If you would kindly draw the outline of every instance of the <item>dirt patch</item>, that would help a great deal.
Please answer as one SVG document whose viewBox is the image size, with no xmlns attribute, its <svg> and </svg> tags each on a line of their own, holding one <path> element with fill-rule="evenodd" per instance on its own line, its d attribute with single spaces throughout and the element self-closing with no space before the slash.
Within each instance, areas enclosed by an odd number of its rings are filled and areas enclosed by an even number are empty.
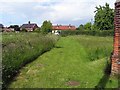
<svg viewBox="0 0 120 90">
<path fill-rule="evenodd" d="M 70 86 L 79 86 L 81 84 L 79 82 L 75 81 L 70 81 L 65 83 L 67 84 L 65 85 Z"/>
</svg>

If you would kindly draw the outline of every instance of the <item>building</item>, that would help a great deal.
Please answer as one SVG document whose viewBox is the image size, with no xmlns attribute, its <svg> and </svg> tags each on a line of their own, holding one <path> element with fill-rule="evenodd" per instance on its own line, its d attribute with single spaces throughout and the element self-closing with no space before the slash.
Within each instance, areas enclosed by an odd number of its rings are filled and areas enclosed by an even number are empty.
<svg viewBox="0 0 120 90">
<path fill-rule="evenodd" d="M 14 31 L 15 31 L 19 32 L 20 30 L 20 29 L 19 25 L 10 25 L 8 28 Z"/>
<path fill-rule="evenodd" d="M 3 28 L 3 32 L 14 32 L 14 29 L 13 28 L 5 27 Z"/>
<path fill-rule="evenodd" d="M 70 25 L 58 25 L 52 26 L 52 33 L 59 34 L 61 31 L 66 30 L 76 30 L 76 27 L 72 25 L 68 24 Z"/>
<path fill-rule="evenodd" d="M 21 32 L 24 28 L 26 31 L 33 31 L 37 28 L 38 28 L 37 24 L 35 23 L 30 23 L 30 22 L 29 20 L 28 24 L 23 24 L 20 28 Z"/>
<path fill-rule="evenodd" d="M 115 28 L 114 29 L 114 38 L 113 51 L 111 58 L 111 65 L 112 63 L 111 68 L 111 72 L 113 75 L 116 74 L 120 74 L 120 0 L 116 0 L 115 7 L 115 11 L 114 24 Z"/>
<path fill-rule="evenodd" d="M 51 27 L 53 28 L 51 29 L 56 30 L 76 30 L 76 27 L 71 25 L 56 25 Z"/>
</svg>

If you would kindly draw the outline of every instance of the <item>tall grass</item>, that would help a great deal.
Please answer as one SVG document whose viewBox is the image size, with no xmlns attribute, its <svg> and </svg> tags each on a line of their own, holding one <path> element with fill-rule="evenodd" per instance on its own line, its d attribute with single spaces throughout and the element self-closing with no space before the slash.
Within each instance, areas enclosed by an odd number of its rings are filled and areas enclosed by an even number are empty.
<svg viewBox="0 0 120 90">
<path fill-rule="evenodd" d="M 3 60 L 2 65 L 3 65 L 2 67 L 3 73 L 2 72 L 3 83 L 4 87 L 6 85 L 11 78 L 12 77 L 17 73 L 18 73 L 19 69 L 28 63 L 36 59 L 38 56 L 54 47 L 54 45 L 57 39 L 56 38 L 58 37 L 53 36 L 55 37 L 48 35 L 50 36 L 44 36 L 38 33 L 16 33 L 18 34 L 12 33 L 3 33 L 2 51 L 2 62 Z"/>
<path fill-rule="evenodd" d="M 113 43 L 112 45 L 113 42 L 111 42 L 112 38 L 113 37 L 99 37 L 99 39 L 96 35 L 96 37 L 92 36 L 87 37 L 83 35 L 82 37 L 77 39 L 79 42 L 84 48 L 87 54 L 87 56 L 86 57 L 91 61 L 97 60 L 101 58 L 108 57 L 112 56 L 111 55 L 112 50 L 113 48 L 112 49 L 113 45 L 112 47 Z"/>
<path fill-rule="evenodd" d="M 107 61 L 106 56 L 107 58 L 111 56 L 108 56 L 108 57 L 103 54 L 107 54 L 106 55 L 110 54 L 112 50 L 112 37 L 99 37 L 95 36 L 77 35 L 78 36 L 73 36 L 61 37 L 61 38 L 56 44 L 55 48 L 53 49 L 49 52 L 44 54 L 38 58 L 37 59 L 37 60 L 27 65 L 26 66 L 25 68 L 21 69 L 21 71 L 19 75 L 13 81 L 10 85 L 9 88 L 78 88 L 78 89 L 79 90 L 79 88 L 91 88 L 99 87 L 101 88 L 95 89 L 92 90 L 97 90 L 107 88 L 116 88 L 118 85 L 117 79 L 115 79 L 111 77 L 110 78 L 104 74 L 104 72 L 106 69 Z M 79 85 L 69 85 L 68 82 L 74 82 L 74 81 L 79 83 Z M 89 56 L 90 52 L 92 55 L 96 54 L 95 56 Z M 91 58 L 93 57 L 93 60 L 88 59 Z M 99 59 L 95 58 L 98 57 L 99 57 Z M 99 48 L 98 50 L 96 49 Z"/>
</svg>

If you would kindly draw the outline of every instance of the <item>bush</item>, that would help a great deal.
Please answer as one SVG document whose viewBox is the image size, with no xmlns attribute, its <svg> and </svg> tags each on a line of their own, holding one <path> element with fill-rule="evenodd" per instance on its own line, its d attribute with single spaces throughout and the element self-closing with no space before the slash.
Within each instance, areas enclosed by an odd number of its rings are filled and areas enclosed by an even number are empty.
<svg viewBox="0 0 120 90">
<path fill-rule="evenodd" d="M 63 36 L 74 35 L 86 35 L 99 36 L 113 36 L 114 35 L 114 31 L 112 30 L 80 30 L 82 31 L 76 30 L 77 31 L 64 30 L 66 31 L 61 31 L 61 36 L 65 37 Z"/>
<path fill-rule="evenodd" d="M 11 33 L 6 33 L 8 34 L 3 34 L 2 51 L 2 60 L 3 58 L 2 65 L 3 65 L 2 70 L 3 86 L 6 87 L 6 84 L 7 86 L 9 80 L 17 73 L 18 73 L 19 69 L 28 63 L 36 59 L 38 56 L 54 47 L 54 45 L 57 39 L 53 39 L 53 36 L 45 36 L 41 35 L 38 33 L 17 33 L 19 34 Z"/>
</svg>

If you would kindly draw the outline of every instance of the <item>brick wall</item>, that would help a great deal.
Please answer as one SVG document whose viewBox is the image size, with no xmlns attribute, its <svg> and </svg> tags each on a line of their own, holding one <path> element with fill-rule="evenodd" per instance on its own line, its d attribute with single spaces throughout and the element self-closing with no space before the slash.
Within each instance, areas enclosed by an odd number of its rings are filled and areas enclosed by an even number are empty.
<svg viewBox="0 0 120 90">
<path fill-rule="evenodd" d="M 113 47 L 114 45 L 113 50 L 113 54 L 111 60 L 112 64 L 111 73 L 114 74 L 120 74 L 120 2 L 116 2 L 115 5 L 115 11 L 114 24 L 115 28 L 114 29 L 115 33 L 114 34 L 114 42 Z"/>
</svg>

